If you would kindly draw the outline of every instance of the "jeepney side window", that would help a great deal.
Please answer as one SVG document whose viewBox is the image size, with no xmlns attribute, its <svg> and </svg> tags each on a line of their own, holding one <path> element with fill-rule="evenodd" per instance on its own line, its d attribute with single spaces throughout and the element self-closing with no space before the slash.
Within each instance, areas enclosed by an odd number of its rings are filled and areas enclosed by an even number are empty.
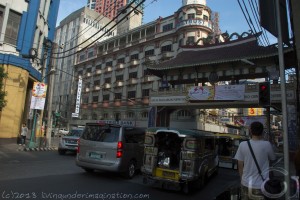
<svg viewBox="0 0 300 200">
<path fill-rule="evenodd" d="M 150 135 L 146 135 L 145 138 L 145 145 L 152 146 L 154 145 L 154 137 Z"/>
<path fill-rule="evenodd" d="M 196 150 L 200 149 L 200 142 L 196 140 L 194 140 L 188 139 L 184 144 L 184 148 L 188 149 L 189 150 Z"/>
<path fill-rule="evenodd" d="M 214 150 L 214 139 L 207 138 L 206 140 L 205 138 L 205 150 L 210 150 L 208 151 Z"/>
</svg>

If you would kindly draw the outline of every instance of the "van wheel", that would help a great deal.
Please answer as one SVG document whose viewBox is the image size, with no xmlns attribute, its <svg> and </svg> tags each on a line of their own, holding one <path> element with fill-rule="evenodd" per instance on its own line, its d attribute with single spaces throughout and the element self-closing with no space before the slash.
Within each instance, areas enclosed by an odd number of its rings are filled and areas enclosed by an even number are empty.
<svg viewBox="0 0 300 200">
<path fill-rule="evenodd" d="M 129 165 L 127 166 L 127 170 L 124 174 L 127 179 L 132 179 L 134 177 L 136 168 L 136 165 L 134 161 L 130 161 Z"/>
</svg>

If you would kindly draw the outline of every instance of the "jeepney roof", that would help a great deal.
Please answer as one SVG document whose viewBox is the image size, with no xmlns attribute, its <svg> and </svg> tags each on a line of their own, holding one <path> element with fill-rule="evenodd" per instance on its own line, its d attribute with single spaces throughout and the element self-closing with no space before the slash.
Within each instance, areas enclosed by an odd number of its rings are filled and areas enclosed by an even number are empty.
<svg viewBox="0 0 300 200">
<path fill-rule="evenodd" d="M 156 134 L 160 132 L 168 132 L 175 133 L 180 137 L 189 137 L 187 136 L 196 137 L 215 137 L 215 134 L 211 133 L 212 132 L 198 130 L 182 129 L 175 128 L 159 127 L 155 127 L 151 128 L 148 128 L 146 131 L 146 133 L 153 132 L 151 133 Z"/>
<path fill-rule="evenodd" d="M 233 140 L 247 140 L 248 138 L 248 137 L 243 135 L 239 135 L 227 133 L 217 133 L 215 134 L 217 138 L 229 138 Z"/>
</svg>

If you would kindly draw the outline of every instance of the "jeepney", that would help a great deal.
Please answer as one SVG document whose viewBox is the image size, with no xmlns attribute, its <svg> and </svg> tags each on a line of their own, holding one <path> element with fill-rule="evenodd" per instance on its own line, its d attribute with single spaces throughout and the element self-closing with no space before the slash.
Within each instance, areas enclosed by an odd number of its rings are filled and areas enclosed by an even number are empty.
<svg viewBox="0 0 300 200">
<path fill-rule="evenodd" d="M 237 162 L 233 158 L 235 155 L 237 150 L 240 143 L 240 142 L 248 140 L 248 137 L 246 136 L 239 135 L 227 133 L 215 133 L 216 137 L 217 146 L 219 159 L 219 167 L 237 169 Z"/>
<path fill-rule="evenodd" d="M 147 128 L 145 137 L 143 165 L 141 169 L 143 176 L 143 183 L 161 187 L 168 189 L 180 189 L 187 194 L 192 189 L 198 189 L 203 187 L 211 176 L 217 173 L 218 169 L 218 158 L 216 148 L 215 134 L 209 132 L 196 130 L 185 130 L 165 128 Z"/>
</svg>

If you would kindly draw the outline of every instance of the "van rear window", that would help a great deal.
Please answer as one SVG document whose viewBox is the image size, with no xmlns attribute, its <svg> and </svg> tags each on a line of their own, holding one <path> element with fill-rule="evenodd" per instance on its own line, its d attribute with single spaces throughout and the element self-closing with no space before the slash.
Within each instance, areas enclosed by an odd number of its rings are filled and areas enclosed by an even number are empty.
<svg viewBox="0 0 300 200">
<path fill-rule="evenodd" d="M 105 142 L 117 142 L 119 137 L 120 129 L 120 127 L 102 126 L 95 125 L 93 126 L 86 126 L 82 136 L 82 139 L 94 141 Z"/>
</svg>

